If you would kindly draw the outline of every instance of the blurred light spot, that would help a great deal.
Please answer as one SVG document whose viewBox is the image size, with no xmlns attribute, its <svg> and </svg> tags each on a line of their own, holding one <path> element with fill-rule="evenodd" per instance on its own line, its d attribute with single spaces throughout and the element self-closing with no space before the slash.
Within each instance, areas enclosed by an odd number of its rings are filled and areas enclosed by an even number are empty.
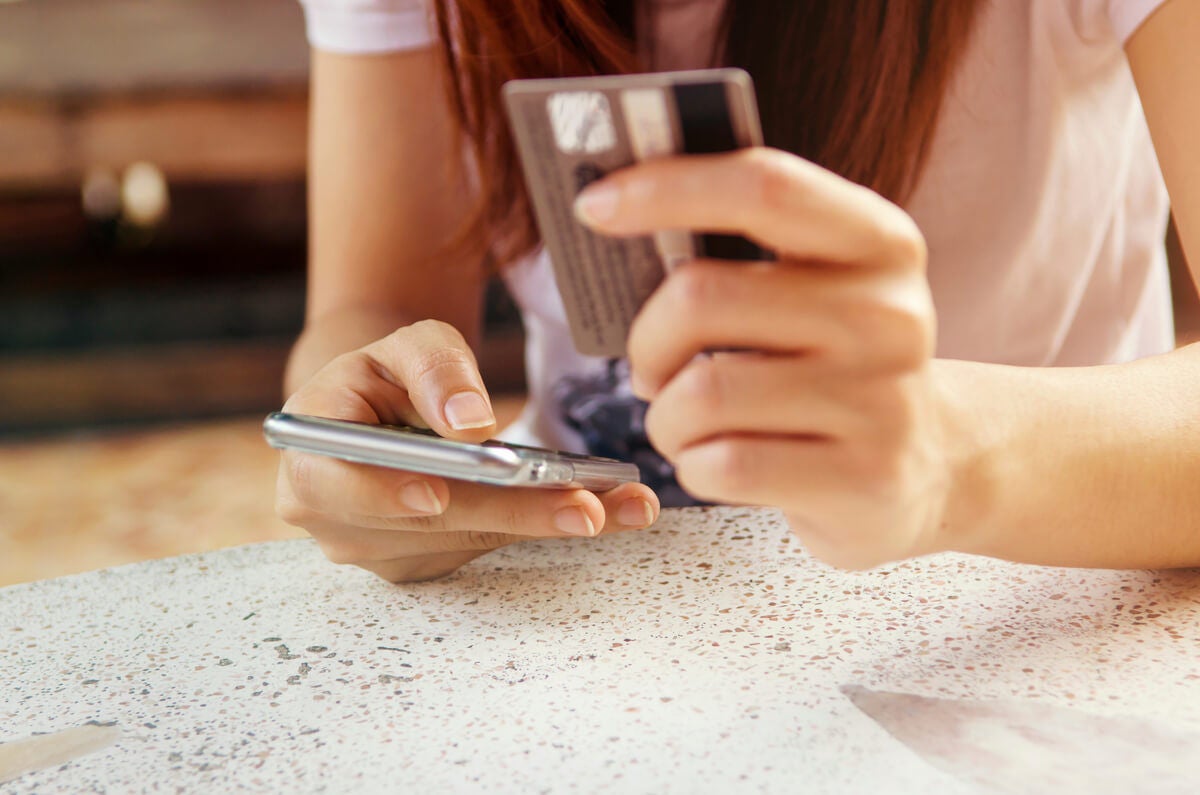
<svg viewBox="0 0 1200 795">
<path fill-rule="evenodd" d="M 135 225 L 148 227 L 155 225 L 164 219 L 169 209 L 169 198 L 166 178 L 158 168 L 151 163 L 139 162 L 128 167 L 125 172 L 121 187 L 121 196 L 125 220 Z"/>
<path fill-rule="evenodd" d="M 93 168 L 86 173 L 81 188 L 81 199 L 83 210 L 87 217 L 93 220 L 110 220 L 119 215 L 121 208 L 121 186 L 116 175 L 111 170 L 100 168 Z"/>
</svg>

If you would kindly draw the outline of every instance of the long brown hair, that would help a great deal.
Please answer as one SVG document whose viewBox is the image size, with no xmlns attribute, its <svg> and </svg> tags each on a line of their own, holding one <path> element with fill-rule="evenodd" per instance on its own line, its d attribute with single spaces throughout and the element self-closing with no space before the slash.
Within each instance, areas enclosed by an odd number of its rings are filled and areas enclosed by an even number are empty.
<svg viewBox="0 0 1200 795">
<path fill-rule="evenodd" d="M 714 57 L 723 65 L 744 67 L 755 79 L 767 144 L 798 154 L 901 203 L 910 195 L 926 156 L 947 83 L 966 45 L 981 0 L 727 0 Z M 471 219 L 471 233 L 487 233 L 497 262 L 506 263 L 531 250 L 539 239 L 500 100 L 500 87 L 509 79 L 623 73 L 641 69 L 635 37 L 635 0 L 435 0 L 436 18 L 448 75 L 452 109 L 478 164 L 480 203 Z"/>
</svg>

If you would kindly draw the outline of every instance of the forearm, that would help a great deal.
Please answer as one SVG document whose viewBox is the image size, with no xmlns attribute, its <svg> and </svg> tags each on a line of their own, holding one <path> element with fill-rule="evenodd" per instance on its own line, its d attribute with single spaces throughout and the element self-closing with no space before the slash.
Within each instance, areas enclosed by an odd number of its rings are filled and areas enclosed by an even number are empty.
<svg viewBox="0 0 1200 795">
<path fill-rule="evenodd" d="M 289 395 L 334 357 L 382 338 L 402 326 L 431 317 L 451 324 L 472 344 L 478 333 L 484 280 L 484 241 L 462 237 L 464 215 L 475 201 L 466 172 L 461 166 L 462 148 L 445 96 L 441 60 L 435 48 L 366 56 L 314 51 L 312 58 L 312 111 L 309 177 L 309 265 L 305 330 L 293 349 L 284 386 Z"/>
<path fill-rule="evenodd" d="M 951 495 L 937 546 L 1020 561 L 1051 565 L 1139 568 L 1200 566 L 1200 345 L 1172 353 L 1124 365 L 1086 368 L 1017 368 L 952 361 L 934 362 L 943 428 L 953 468 Z"/>
</svg>

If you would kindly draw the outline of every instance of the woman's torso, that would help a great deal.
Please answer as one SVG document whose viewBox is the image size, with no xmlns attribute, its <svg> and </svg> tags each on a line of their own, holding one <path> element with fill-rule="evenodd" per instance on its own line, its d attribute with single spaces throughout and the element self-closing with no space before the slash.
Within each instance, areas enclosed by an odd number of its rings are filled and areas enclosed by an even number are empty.
<svg viewBox="0 0 1200 795">
<path fill-rule="evenodd" d="M 939 319 L 939 356 L 1031 366 L 1096 364 L 1122 361 L 1171 349 L 1173 337 L 1163 241 L 1168 203 L 1122 46 L 1127 36 L 1162 0 L 993 0 L 985 5 L 959 70 L 948 89 L 930 155 L 916 190 L 907 205 L 929 243 L 929 278 Z M 508 437 L 524 442 L 633 457 L 643 454 L 639 409 L 628 390 L 622 364 L 580 356 L 571 346 L 561 303 L 544 251 L 508 268 L 505 279 L 525 317 L 530 405 Z M 352 51 L 377 51 L 430 44 L 421 0 L 308 0 L 310 35 L 317 46 Z M 705 67 L 722 0 L 660 0 L 653 13 L 656 69 Z M 379 26 L 339 29 L 328 12 L 339 7 L 342 20 L 354 13 L 392 13 L 391 38 L 380 39 Z"/>
</svg>

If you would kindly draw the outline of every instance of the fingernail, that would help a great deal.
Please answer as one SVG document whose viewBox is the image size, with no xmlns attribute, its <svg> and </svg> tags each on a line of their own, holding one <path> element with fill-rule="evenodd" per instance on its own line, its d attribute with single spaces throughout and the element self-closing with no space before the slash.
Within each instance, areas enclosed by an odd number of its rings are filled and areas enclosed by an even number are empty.
<svg viewBox="0 0 1200 795">
<path fill-rule="evenodd" d="M 578 220 L 585 224 L 592 225 L 612 220 L 616 215 L 620 196 L 617 188 L 611 185 L 599 184 L 588 188 L 578 195 L 574 203 L 574 211 Z"/>
<path fill-rule="evenodd" d="M 479 428 L 489 426 L 495 422 L 494 416 L 490 407 L 482 395 L 477 392 L 468 390 L 456 393 L 446 400 L 443 409 L 447 423 L 453 430 L 462 430 Z"/>
<path fill-rule="evenodd" d="M 646 527 L 653 523 L 655 518 L 653 509 L 647 500 L 640 499 L 629 499 L 618 506 L 616 517 L 620 524 L 630 527 Z"/>
<path fill-rule="evenodd" d="M 444 507 L 434 491 L 428 483 L 423 481 L 416 481 L 403 487 L 400 492 L 400 499 L 403 505 L 417 513 L 431 515 L 442 514 Z"/>
<path fill-rule="evenodd" d="M 580 536 L 594 536 L 596 531 L 593 523 L 584 510 L 577 507 L 568 507 L 557 510 L 553 518 L 554 526 L 561 532 L 571 535 Z"/>
</svg>

